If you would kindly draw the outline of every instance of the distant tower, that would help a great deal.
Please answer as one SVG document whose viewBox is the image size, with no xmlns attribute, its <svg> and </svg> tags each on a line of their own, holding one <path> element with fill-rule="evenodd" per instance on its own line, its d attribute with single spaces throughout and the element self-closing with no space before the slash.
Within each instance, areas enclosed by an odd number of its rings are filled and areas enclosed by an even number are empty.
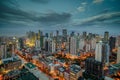
<svg viewBox="0 0 120 80">
<path fill-rule="evenodd" d="M 83 33 L 83 38 L 85 39 L 87 36 L 87 32 L 85 30 Z"/>
<path fill-rule="evenodd" d="M 40 49 L 40 42 L 41 41 L 37 40 L 35 42 L 35 47 L 38 49 Z"/>
<path fill-rule="evenodd" d="M 84 45 L 85 47 L 85 43 L 84 39 L 80 39 L 79 45 L 79 49 L 82 50 L 83 50 Z"/>
<path fill-rule="evenodd" d="M 115 48 L 116 38 L 111 36 L 109 39 L 110 51 L 111 53 L 113 48 L 114 49 Z"/>
<path fill-rule="evenodd" d="M 52 52 L 53 54 L 56 50 L 56 45 L 54 40 L 52 40 Z"/>
<path fill-rule="evenodd" d="M 120 63 L 120 46 L 118 47 L 117 58 L 117 63 Z"/>
<path fill-rule="evenodd" d="M 59 32 L 60 31 L 56 30 L 56 36 L 59 36 Z"/>
<path fill-rule="evenodd" d="M 74 36 L 70 38 L 70 54 L 76 55 L 76 38 Z"/>
<path fill-rule="evenodd" d="M 104 42 L 108 42 L 109 38 L 109 32 L 106 31 L 104 34 Z"/>
<path fill-rule="evenodd" d="M 67 29 L 63 29 L 62 33 L 63 35 L 63 42 L 66 42 L 67 40 Z"/>
<path fill-rule="evenodd" d="M 2 59 L 8 58 L 7 57 L 7 48 L 6 43 L 2 43 L 1 46 Z"/>
</svg>

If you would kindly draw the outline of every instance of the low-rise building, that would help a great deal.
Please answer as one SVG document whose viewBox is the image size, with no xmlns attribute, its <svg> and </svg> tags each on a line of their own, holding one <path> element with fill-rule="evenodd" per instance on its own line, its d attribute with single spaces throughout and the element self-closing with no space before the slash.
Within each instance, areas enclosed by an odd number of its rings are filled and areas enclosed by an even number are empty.
<svg viewBox="0 0 120 80">
<path fill-rule="evenodd" d="M 70 66 L 70 80 L 78 80 L 78 79 L 80 76 L 81 67 L 77 65 L 74 64 Z"/>
</svg>

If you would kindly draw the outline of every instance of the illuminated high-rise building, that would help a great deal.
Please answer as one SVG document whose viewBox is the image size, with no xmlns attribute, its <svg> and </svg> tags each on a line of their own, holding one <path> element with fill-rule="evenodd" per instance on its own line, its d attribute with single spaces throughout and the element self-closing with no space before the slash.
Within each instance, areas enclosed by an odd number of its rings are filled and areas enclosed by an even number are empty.
<svg viewBox="0 0 120 80">
<path fill-rule="evenodd" d="M 120 46 L 118 47 L 117 58 L 117 63 L 120 63 Z"/>
</svg>

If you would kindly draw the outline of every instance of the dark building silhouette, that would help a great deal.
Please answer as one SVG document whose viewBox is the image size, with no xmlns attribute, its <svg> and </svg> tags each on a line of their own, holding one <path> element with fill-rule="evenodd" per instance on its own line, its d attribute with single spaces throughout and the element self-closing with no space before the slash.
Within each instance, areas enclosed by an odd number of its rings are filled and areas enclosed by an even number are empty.
<svg viewBox="0 0 120 80">
<path fill-rule="evenodd" d="M 114 49 L 115 48 L 116 38 L 111 36 L 109 39 L 110 51 L 111 53 L 113 48 Z"/>
<path fill-rule="evenodd" d="M 87 60 L 86 58 L 85 65 L 85 73 L 84 71 L 83 75 L 86 79 L 99 80 L 104 80 L 103 70 L 103 66 L 102 62 L 99 62 L 92 58 L 88 58 Z"/>
</svg>

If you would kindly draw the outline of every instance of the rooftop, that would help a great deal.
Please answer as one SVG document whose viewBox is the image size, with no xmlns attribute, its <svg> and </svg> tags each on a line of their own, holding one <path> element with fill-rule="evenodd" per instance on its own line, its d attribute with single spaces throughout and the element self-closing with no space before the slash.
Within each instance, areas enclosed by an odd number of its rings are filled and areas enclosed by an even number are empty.
<svg viewBox="0 0 120 80">
<path fill-rule="evenodd" d="M 24 65 L 31 69 L 35 68 L 36 66 L 30 62 L 28 63 L 27 63 Z"/>
</svg>

